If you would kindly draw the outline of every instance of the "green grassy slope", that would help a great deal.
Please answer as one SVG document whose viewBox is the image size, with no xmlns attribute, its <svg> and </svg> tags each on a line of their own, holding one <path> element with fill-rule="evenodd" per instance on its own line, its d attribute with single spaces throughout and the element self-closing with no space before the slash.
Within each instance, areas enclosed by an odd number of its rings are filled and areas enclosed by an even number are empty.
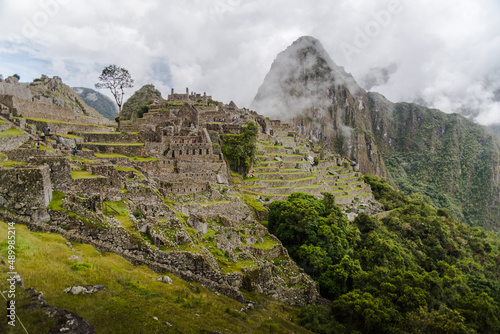
<svg viewBox="0 0 500 334">
<path fill-rule="evenodd" d="M 245 295 L 247 299 L 258 303 L 255 309 L 246 313 L 238 312 L 243 305 L 232 299 L 209 291 L 195 283 L 190 283 L 169 275 L 173 280 L 173 284 L 169 285 L 155 280 L 164 274 L 156 273 L 144 266 L 135 266 L 115 254 L 100 252 L 86 244 L 73 244 L 74 252 L 66 244 L 66 240 L 57 234 L 30 232 L 24 225 L 16 225 L 16 271 L 23 277 L 25 287 L 31 287 L 43 292 L 48 304 L 69 310 L 78 314 L 94 326 L 97 333 L 199 333 L 205 331 L 219 331 L 225 333 L 308 333 L 288 320 L 296 316 L 298 309 L 286 306 L 264 298 L 256 294 Z M 46 321 L 44 316 L 36 312 L 25 310 L 20 307 L 16 312 L 30 333 L 47 333 L 52 323 Z M 91 295 L 72 295 L 62 292 L 66 288 L 77 285 L 98 285 L 106 285 L 106 290 Z M 7 260 L 7 224 L 0 221 L 0 254 Z M 0 289 L 5 290 L 7 286 L 7 265 L 0 265 Z M 0 321 L 0 332 L 5 333 L 9 330 L 5 322 Z M 21 306 L 26 303 L 19 291 L 17 304 Z M 67 260 L 71 255 L 77 255 L 83 261 Z M 6 310 L 4 306 L 0 310 L 0 317 L 5 320 Z M 23 333 L 18 325 L 11 333 Z"/>
</svg>

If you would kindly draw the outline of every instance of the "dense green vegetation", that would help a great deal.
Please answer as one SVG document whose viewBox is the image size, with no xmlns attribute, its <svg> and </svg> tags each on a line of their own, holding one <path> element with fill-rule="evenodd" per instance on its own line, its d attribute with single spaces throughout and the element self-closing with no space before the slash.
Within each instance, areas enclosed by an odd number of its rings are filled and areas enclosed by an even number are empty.
<svg viewBox="0 0 500 334">
<path fill-rule="evenodd" d="M 290 254 L 319 284 L 322 295 L 333 301 L 331 307 L 309 306 L 304 308 L 299 317 L 299 323 L 307 328 L 320 333 L 499 333 L 500 326 L 500 242 L 497 236 L 478 227 L 472 228 L 454 221 L 446 210 L 436 210 L 420 195 L 406 196 L 390 187 L 387 182 L 377 177 L 365 176 L 365 181 L 372 187 L 375 197 L 390 211 L 376 216 L 361 214 L 350 224 L 335 203 L 333 196 L 326 193 L 323 200 L 301 193 L 294 193 L 285 201 L 274 201 L 270 207 L 268 229 L 283 241 Z"/>
<path fill-rule="evenodd" d="M 80 87 L 73 87 L 72 90 L 79 95 L 86 104 L 96 110 L 102 115 L 108 119 L 113 121 L 118 114 L 116 105 L 114 101 L 99 92 L 92 89 Z"/>
<path fill-rule="evenodd" d="M 493 131 L 494 132 L 500 137 L 500 124 L 493 124 L 495 125 L 490 125 L 490 127 Z"/>
<path fill-rule="evenodd" d="M 161 101 L 163 100 L 161 92 L 156 89 L 154 85 L 150 84 L 149 85 L 145 85 L 137 91 L 124 103 L 122 111 L 122 119 L 126 120 L 131 118 L 132 114 L 140 112 L 144 113 L 145 109 L 141 109 L 148 103 L 152 103 L 154 99 Z"/>
<path fill-rule="evenodd" d="M 405 194 L 420 193 L 436 207 L 446 209 L 450 212 L 453 218 L 472 226 L 481 226 L 500 233 L 498 222 L 500 215 L 500 207 L 494 203 L 500 192 L 499 185 L 493 181 L 498 172 L 497 167 L 500 163 L 500 142 L 496 136 L 481 126 L 456 114 L 445 114 L 436 110 L 431 110 L 414 104 L 398 103 L 392 116 L 394 128 L 392 135 L 395 139 L 395 144 L 385 155 L 386 166 L 393 181 Z"/>
<path fill-rule="evenodd" d="M 15 136 L 24 135 L 25 133 L 20 130 L 17 129 L 13 127 L 10 128 L 3 132 L 0 132 L 0 137 L 4 137 Z"/>
<path fill-rule="evenodd" d="M 222 151 L 228 163 L 231 170 L 244 176 L 246 176 L 249 171 L 251 164 L 254 162 L 257 142 L 258 127 L 252 120 L 242 127 L 242 133 L 237 135 L 235 134 L 229 134 L 221 135 Z"/>
</svg>

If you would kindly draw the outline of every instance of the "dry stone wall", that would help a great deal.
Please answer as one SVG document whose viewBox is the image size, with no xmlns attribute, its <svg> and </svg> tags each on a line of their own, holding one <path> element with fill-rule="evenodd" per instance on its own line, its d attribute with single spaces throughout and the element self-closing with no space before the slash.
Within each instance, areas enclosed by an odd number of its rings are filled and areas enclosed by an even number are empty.
<svg viewBox="0 0 500 334">
<path fill-rule="evenodd" d="M 32 95 L 31 91 L 29 87 L 14 83 L 9 83 L 5 81 L 1 82 L 0 83 L 0 95 L 9 95 L 16 96 L 23 99 L 27 100 L 31 100 L 32 99 Z"/>
<path fill-rule="evenodd" d="M 29 139 L 29 135 L 19 135 L 17 136 L 8 136 L 0 137 L 0 151 L 10 151 L 18 149 L 21 146 Z"/>
<path fill-rule="evenodd" d="M 57 156 L 41 156 L 37 157 L 33 157 L 28 160 L 31 165 L 48 165 L 50 173 L 50 178 L 52 185 L 54 191 L 59 191 L 65 193 L 69 191 L 72 180 L 71 173 L 71 167 L 67 159 L 63 157 Z"/>
<path fill-rule="evenodd" d="M 168 195 L 170 193 L 177 195 L 185 195 L 197 193 L 209 190 L 211 185 L 207 182 L 197 182 L 190 178 L 186 179 L 182 179 L 177 181 L 160 181 L 160 189 L 164 195 Z"/>
<path fill-rule="evenodd" d="M 53 105 L 49 105 L 16 97 L 17 96 L 5 96 L 0 100 L 11 108 L 14 116 L 20 116 L 32 118 L 38 118 L 69 122 L 82 121 L 83 119 L 70 109 L 65 108 Z"/>
<path fill-rule="evenodd" d="M 83 143 L 79 145 L 79 149 L 84 148 L 94 151 L 102 153 L 114 153 L 121 154 L 129 156 L 145 156 L 144 151 L 144 146 L 142 145 L 138 146 L 134 145 L 103 145 L 87 143 Z"/>
<path fill-rule="evenodd" d="M 29 216 L 35 221 L 44 220 L 47 218 L 46 209 L 52 199 L 52 184 L 50 178 L 50 171 L 48 166 L 34 166 L 32 167 L 21 167 L 8 169 L 0 168 L 0 206 L 6 208 L 15 209 L 18 214 L 25 216 Z"/>
<path fill-rule="evenodd" d="M 50 152 L 40 149 L 41 150 L 31 149 L 24 149 L 21 148 L 17 149 L 5 152 L 5 153 L 10 160 L 12 160 L 22 162 L 29 162 L 30 158 L 40 156 L 44 156 L 49 155 L 56 156 L 59 152 L 58 151 Z"/>
<path fill-rule="evenodd" d="M 50 133 L 65 134 L 76 132 L 110 132 L 114 130 L 112 128 L 99 125 L 86 124 L 72 123 L 64 122 L 44 121 L 28 119 L 27 122 L 30 125 L 34 125 L 38 131 L 49 128 L 51 129 Z"/>
</svg>

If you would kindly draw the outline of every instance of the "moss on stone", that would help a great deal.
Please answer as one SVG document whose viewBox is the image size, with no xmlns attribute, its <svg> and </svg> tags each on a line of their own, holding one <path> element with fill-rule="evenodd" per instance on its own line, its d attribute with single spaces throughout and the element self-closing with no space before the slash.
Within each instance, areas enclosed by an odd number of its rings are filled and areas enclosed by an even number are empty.
<svg viewBox="0 0 500 334">
<path fill-rule="evenodd" d="M 52 210 L 61 211 L 65 209 L 62 206 L 62 201 L 65 197 L 66 196 L 64 193 L 57 191 L 53 191 L 52 194 L 52 200 L 49 204 L 47 208 L 47 209 Z"/>
<path fill-rule="evenodd" d="M 95 178 L 102 178 L 102 176 L 92 174 L 92 173 L 87 171 L 81 170 L 77 171 L 72 171 L 72 179 L 76 179 Z"/>
<path fill-rule="evenodd" d="M 11 127 L 4 132 L 0 132 L 0 137 L 4 137 L 15 136 L 25 135 L 25 133 L 24 132 L 13 127 Z"/>
</svg>

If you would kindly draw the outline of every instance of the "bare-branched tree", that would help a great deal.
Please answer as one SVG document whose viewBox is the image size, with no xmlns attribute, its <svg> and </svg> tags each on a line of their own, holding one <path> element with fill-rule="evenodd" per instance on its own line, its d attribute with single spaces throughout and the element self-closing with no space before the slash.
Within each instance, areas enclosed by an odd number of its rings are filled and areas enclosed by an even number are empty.
<svg viewBox="0 0 500 334">
<path fill-rule="evenodd" d="M 128 70 L 115 65 L 110 65 L 104 68 L 99 78 L 99 82 L 94 85 L 98 89 L 109 89 L 113 95 L 118 106 L 119 110 L 119 114 L 117 118 L 118 128 L 118 132 L 120 129 L 122 108 L 124 95 L 125 95 L 124 89 L 133 87 L 133 80 Z"/>
</svg>

